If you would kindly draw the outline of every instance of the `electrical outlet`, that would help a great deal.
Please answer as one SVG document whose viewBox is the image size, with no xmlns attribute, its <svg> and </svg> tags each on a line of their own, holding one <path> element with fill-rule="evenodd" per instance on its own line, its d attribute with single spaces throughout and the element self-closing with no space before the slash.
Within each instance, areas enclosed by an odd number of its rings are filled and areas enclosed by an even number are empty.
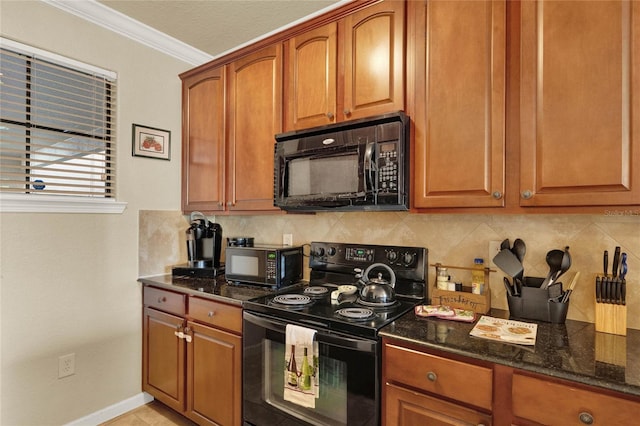
<svg viewBox="0 0 640 426">
<path fill-rule="evenodd" d="M 283 245 L 288 246 L 292 246 L 293 244 L 293 238 L 292 234 L 283 234 L 282 237 Z"/>
<path fill-rule="evenodd" d="M 490 241 L 489 244 L 489 261 L 490 267 L 498 267 L 493 263 L 493 258 L 500 252 L 501 242 L 502 241 Z"/>
<path fill-rule="evenodd" d="M 64 355 L 59 357 L 59 362 L 58 379 L 63 378 L 75 374 L 75 352 L 70 354 Z"/>
</svg>

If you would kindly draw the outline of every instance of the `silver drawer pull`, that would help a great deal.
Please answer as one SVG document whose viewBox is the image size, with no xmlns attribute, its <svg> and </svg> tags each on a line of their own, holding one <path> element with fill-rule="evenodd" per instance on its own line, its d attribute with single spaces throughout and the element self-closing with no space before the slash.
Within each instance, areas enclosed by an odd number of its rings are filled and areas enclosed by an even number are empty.
<svg viewBox="0 0 640 426">
<path fill-rule="evenodd" d="M 214 316 L 215 314 L 215 312 L 213 311 L 209 311 L 208 313 L 208 317 L 210 318 Z"/>
<path fill-rule="evenodd" d="M 437 377 L 436 373 L 432 372 L 428 372 L 427 375 L 427 379 L 432 382 L 436 382 L 437 378 Z"/>
<path fill-rule="evenodd" d="M 166 302 L 167 298 L 166 300 L 166 297 L 158 297 L 158 303 L 161 303 Z"/>
<path fill-rule="evenodd" d="M 579 420 L 582 424 L 589 425 L 593 424 L 594 423 L 594 419 L 592 415 L 590 413 L 586 412 L 582 412 L 580 413 L 579 414 Z"/>
</svg>

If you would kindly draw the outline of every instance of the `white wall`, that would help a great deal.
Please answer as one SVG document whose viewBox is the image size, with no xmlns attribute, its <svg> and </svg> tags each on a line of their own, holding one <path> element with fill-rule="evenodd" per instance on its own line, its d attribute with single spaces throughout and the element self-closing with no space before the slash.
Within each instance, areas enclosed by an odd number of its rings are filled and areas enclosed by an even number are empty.
<svg viewBox="0 0 640 426">
<path fill-rule="evenodd" d="M 181 102 L 179 74 L 191 66 L 94 25 L 38 1 L 1 1 L 0 29 L 2 36 L 117 72 L 119 77 L 118 102 L 118 149 L 117 186 L 119 200 L 129 202 L 124 214 L 1 214 L 0 219 L 0 272 L 1 368 L 0 425 L 53 425 L 67 423 L 139 394 L 141 390 L 141 299 L 138 278 L 138 210 L 180 210 L 180 156 Z M 171 162 L 131 156 L 131 126 L 133 122 L 171 131 Z M 57 379 L 58 357 L 69 353 L 76 353 L 76 374 L 63 379 Z"/>
</svg>

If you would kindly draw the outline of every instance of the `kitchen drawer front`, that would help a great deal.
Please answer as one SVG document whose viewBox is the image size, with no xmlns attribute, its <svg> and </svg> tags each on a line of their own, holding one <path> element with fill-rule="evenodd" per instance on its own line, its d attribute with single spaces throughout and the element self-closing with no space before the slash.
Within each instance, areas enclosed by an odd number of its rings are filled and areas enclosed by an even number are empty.
<svg viewBox="0 0 640 426">
<path fill-rule="evenodd" d="M 195 321 L 221 328 L 241 334 L 242 332 L 242 310 L 238 307 L 210 300 L 194 297 L 190 297 L 189 304 L 189 316 Z"/>
<path fill-rule="evenodd" d="M 569 426 L 591 424 L 600 425 L 626 425 L 637 424 L 637 416 L 640 411 L 640 403 L 614 397 L 587 390 L 514 373 L 513 378 L 512 395 L 513 413 L 516 418 L 549 425 L 553 424 Z M 548 409 L 539 409 L 546 406 Z"/>
<path fill-rule="evenodd" d="M 492 410 L 492 373 L 491 369 L 436 356 L 389 344 L 385 344 L 383 358 L 385 366 L 385 377 L 388 382 L 400 383 L 435 394 L 453 399 L 481 408 Z"/>
<path fill-rule="evenodd" d="M 143 302 L 145 306 L 151 307 L 165 312 L 172 313 L 177 315 L 184 316 L 186 312 L 186 295 L 152 287 L 145 286 L 143 292 Z"/>
</svg>

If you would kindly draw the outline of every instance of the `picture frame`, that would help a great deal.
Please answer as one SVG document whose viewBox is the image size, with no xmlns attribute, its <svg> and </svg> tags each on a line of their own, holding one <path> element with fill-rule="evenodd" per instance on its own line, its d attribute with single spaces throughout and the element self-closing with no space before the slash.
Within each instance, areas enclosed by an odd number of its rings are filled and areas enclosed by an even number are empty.
<svg viewBox="0 0 640 426">
<path fill-rule="evenodd" d="M 166 160 L 170 161 L 170 145 L 171 131 L 155 128 L 134 123 L 132 126 L 132 155 L 135 156 Z"/>
</svg>

